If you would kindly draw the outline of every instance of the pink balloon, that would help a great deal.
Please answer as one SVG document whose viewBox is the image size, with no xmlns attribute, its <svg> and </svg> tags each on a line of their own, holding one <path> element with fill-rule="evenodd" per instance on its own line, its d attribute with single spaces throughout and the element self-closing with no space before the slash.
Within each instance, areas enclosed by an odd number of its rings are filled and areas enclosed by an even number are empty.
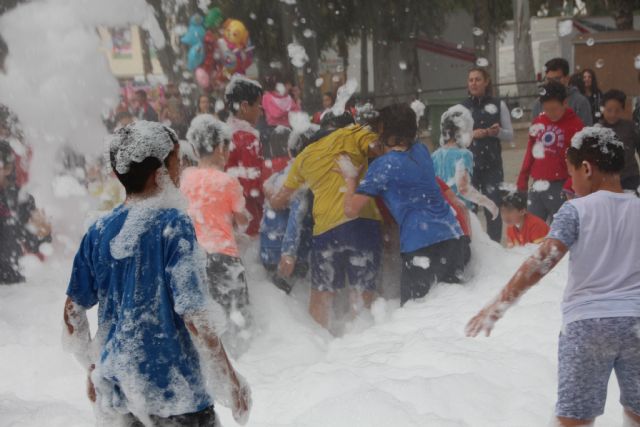
<svg viewBox="0 0 640 427">
<path fill-rule="evenodd" d="M 198 67 L 195 71 L 195 79 L 197 83 L 201 88 L 205 89 L 209 87 L 210 83 L 210 79 L 209 75 L 206 70 L 205 71 L 202 67 Z"/>
</svg>

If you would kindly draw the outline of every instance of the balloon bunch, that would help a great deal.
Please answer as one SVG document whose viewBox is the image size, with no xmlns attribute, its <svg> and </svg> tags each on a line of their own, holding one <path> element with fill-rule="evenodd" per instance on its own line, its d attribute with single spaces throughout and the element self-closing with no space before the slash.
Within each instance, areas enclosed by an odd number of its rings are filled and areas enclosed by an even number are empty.
<svg viewBox="0 0 640 427">
<path fill-rule="evenodd" d="M 227 19 L 224 23 L 220 8 L 214 7 L 208 13 L 204 19 L 198 14 L 191 17 L 188 29 L 181 39 L 182 43 L 190 46 L 187 58 L 187 66 L 190 71 L 194 71 L 197 84 L 204 89 L 210 88 L 219 89 L 224 87 L 233 74 L 245 74 L 253 61 L 253 47 L 249 38 L 249 33 L 243 22 L 235 19 Z"/>
</svg>

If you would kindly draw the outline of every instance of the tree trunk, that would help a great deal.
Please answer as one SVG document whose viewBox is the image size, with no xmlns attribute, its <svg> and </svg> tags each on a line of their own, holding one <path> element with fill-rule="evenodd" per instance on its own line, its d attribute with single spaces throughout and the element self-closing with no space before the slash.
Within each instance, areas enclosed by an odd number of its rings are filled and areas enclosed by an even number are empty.
<svg viewBox="0 0 640 427">
<path fill-rule="evenodd" d="M 474 48 L 477 58 L 485 58 L 489 64 L 485 67 L 490 74 L 492 82 L 496 85 L 498 81 L 498 55 L 497 36 L 490 31 L 491 26 L 491 16 L 490 9 L 492 0 L 479 0 L 474 3 L 474 26 L 482 30 L 482 34 L 478 36 L 474 34 Z"/>
<path fill-rule="evenodd" d="M 360 77 L 361 93 L 363 97 L 368 97 L 369 91 L 369 81 L 368 58 L 368 38 L 366 29 L 363 27 L 361 30 L 361 34 L 360 41 L 361 45 L 360 70 L 361 74 Z"/>
<path fill-rule="evenodd" d="M 312 37 L 299 37 L 305 50 L 309 60 L 303 67 L 304 73 L 303 72 L 304 79 L 302 83 L 303 97 L 302 95 L 303 106 L 306 111 L 316 111 L 321 109 L 321 97 L 318 88 L 315 83 L 318 77 L 319 57 L 316 35 Z"/>
<path fill-rule="evenodd" d="M 514 57 L 515 77 L 518 84 L 518 95 L 521 97 L 534 94 L 536 90 L 535 84 L 525 82 L 531 82 L 535 80 L 535 69 L 533 59 L 532 46 L 530 30 L 530 8 L 528 0 L 513 0 L 514 22 L 514 42 L 513 46 L 514 50 Z"/>
<path fill-rule="evenodd" d="M 548 1 L 549 11 L 548 16 L 560 16 L 562 13 L 564 9 L 564 0 L 550 0 Z"/>
<path fill-rule="evenodd" d="M 633 20 L 634 0 L 618 0 L 613 2 L 613 17 L 615 21 L 616 27 L 619 30 L 633 30 Z"/>
<path fill-rule="evenodd" d="M 154 72 L 153 71 L 151 60 L 149 41 L 149 32 L 141 27 L 138 27 L 139 31 L 139 35 L 141 47 L 142 60 L 143 64 L 143 74 L 145 78 Z"/>
<path fill-rule="evenodd" d="M 176 55 L 171 44 L 171 36 L 167 24 L 167 18 L 162 8 L 162 0 L 147 0 L 147 2 L 152 8 L 160 29 L 164 37 L 165 41 L 164 48 L 160 49 L 156 46 L 157 57 L 164 73 L 169 81 L 175 82 L 179 82 L 179 74 L 178 70 L 173 68 L 176 66 Z"/>
</svg>

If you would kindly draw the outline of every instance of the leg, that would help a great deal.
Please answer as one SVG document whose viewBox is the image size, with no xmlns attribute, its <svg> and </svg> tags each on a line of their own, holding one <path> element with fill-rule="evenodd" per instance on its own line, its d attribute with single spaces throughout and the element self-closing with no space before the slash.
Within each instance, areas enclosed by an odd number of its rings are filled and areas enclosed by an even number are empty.
<svg viewBox="0 0 640 427">
<path fill-rule="evenodd" d="M 553 220 L 553 217 L 557 212 L 565 201 L 565 197 L 562 190 L 564 183 L 563 181 L 552 181 L 550 185 L 549 189 L 543 193 L 544 195 L 544 203 L 546 207 L 547 213 L 547 221 L 549 222 Z"/>
<path fill-rule="evenodd" d="M 431 287 L 437 280 L 434 267 L 430 264 L 434 263 L 436 258 L 428 248 L 424 248 L 412 253 L 402 254 L 403 266 L 401 280 L 401 305 L 404 305 L 407 301 L 423 297 L 427 294 Z"/>
<path fill-rule="evenodd" d="M 316 322 L 326 329 L 329 329 L 329 325 L 330 321 L 334 295 L 334 292 L 328 291 L 320 291 L 315 289 L 311 289 L 309 308 L 309 313 Z"/>
<path fill-rule="evenodd" d="M 625 427 L 640 427 L 640 318 L 628 317 L 616 319 L 616 324 L 615 324 L 617 335 L 621 337 L 620 352 L 618 357 L 615 362 L 614 368 L 620 389 L 620 402 L 625 409 Z"/>
<path fill-rule="evenodd" d="M 558 425 L 562 427 L 568 427 L 593 426 L 593 420 L 582 420 L 570 418 L 562 417 L 557 417 Z"/>
<path fill-rule="evenodd" d="M 500 205 L 500 186 L 503 180 L 503 172 L 501 167 L 494 170 L 486 170 L 484 173 L 484 187 L 481 191 L 492 201 L 498 206 Z M 500 215 L 494 220 L 492 218 L 492 214 L 485 208 L 485 216 L 487 220 L 487 232 L 491 239 L 499 243 L 501 242 L 503 224 Z"/>
<path fill-rule="evenodd" d="M 529 190 L 528 195 L 528 212 L 540 218 L 545 221 L 547 221 L 547 212 L 544 202 L 543 204 L 542 193 L 531 190 Z"/>
<path fill-rule="evenodd" d="M 353 290 L 350 294 L 352 314 L 357 314 L 362 308 L 369 309 L 376 295 L 376 291 L 381 269 L 382 243 L 382 235 L 381 224 L 377 221 L 360 219 L 353 221 L 353 225 L 347 238 L 351 247 L 347 252 L 349 257 L 349 261 L 346 266 L 347 275 Z"/>
</svg>

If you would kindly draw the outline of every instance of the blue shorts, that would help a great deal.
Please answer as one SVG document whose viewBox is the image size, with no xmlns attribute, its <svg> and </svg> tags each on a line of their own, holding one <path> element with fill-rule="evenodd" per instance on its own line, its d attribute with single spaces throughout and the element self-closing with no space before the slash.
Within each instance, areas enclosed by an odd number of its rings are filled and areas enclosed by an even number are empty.
<svg viewBox="0 0 640 427">
<path fill-rule="evenodd" d="M 640 415 L 640 317 L 620 317 L 618 318 L 601 318 L 582 320 L 569 323 L 560 335 L 558 354 L 558 400 L 556 406 L 556 416 L 587 420 L 593 419 L 604 412 L 608 383 L 612 370 L 615 370 L 621 393 L 620 402 L 624 407 L 636 414 Z"/>
<path fill-rule="evenodd" d="M 380 271 L 382 246 L 381 223 L 375 220 L 358 218 L 343 224 L 313 238 L 311 255 L 312 285 L 313 289 L 320 291 L 333 291 L 344 288 L 347 276 L 351 286 L 361 291 L 375 291 Z"/>
</svg>

